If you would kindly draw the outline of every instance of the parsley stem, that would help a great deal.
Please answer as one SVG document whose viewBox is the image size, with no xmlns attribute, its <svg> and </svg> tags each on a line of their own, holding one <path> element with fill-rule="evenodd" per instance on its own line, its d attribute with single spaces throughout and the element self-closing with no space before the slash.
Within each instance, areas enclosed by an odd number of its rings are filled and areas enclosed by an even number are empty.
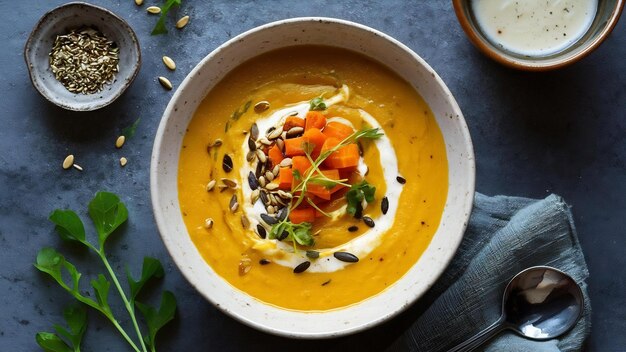
<svg viewBox="0 0 626 352">
<path fill-rule="evenodd" d="M 139 328 L 135 314 L 134 307 L 131 303 L 127 298 L 118 280 L 109 263 L 103 250 L 99 250 L 98 253 L 112 280 L 118 291 L 131 318 L 134 327 L 141 344 L 142 351 L 147 352 L 143 337 Z M 123 334 L 125 338 L 129 339 L 125 332 Z"/>
</svg>

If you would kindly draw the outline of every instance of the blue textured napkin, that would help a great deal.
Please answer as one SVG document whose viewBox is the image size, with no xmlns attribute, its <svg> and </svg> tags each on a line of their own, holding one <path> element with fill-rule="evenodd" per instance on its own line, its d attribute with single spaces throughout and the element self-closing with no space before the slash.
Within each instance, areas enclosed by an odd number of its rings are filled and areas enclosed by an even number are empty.
<svg viewBox="0 0 626 352">
<path fill-rule="evenodd" d="M 474 207 L 465 236 L 451 264 L 433 287 L 420 301 L 430 304 L 407 331 L 391 346 L 390 351 L 446 351 L 496 321 L 501 312 L 501 298 L 507 282 L 518 272 L 528 267 L 539 265 L 553 266 L 569 274 L 581 285 L 586 300 L 583 315 L 573 330 L 558 339 L 541 342 L 527 340 L 508 331 L 503 332 L 482 347 L 485 352 L 524 351 L 548 352 L 557 351 L 579 351 L 589 333 L 591 308 L 585 281 L 589 274 L 577 237 L 569 206 L 559 196 L 551 195 L 543 200 L 500 196 L 490 197 L 476 193 Z"/>
</svg>

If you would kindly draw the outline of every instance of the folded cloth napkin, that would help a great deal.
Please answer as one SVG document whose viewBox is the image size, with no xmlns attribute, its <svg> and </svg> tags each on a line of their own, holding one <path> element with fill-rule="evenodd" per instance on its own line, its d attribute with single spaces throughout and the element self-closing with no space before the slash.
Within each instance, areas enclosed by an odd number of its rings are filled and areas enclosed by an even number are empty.
<svg viewBox="0 0 626 352">
<path fill-rule="evenodd" d="M 513 276 L 525 268 L 538 265 L 548 265 L 559 269 L 570 275 L 581 285 L 585 298 L 585 305 L 582 317 L 571 331 L 557 339 L 540 342 L 525 339 L 510 331 L 504 331 L 481 347 L 485 351 L 528 351 L 543 352 L 580 350 L 590 330 L 590 315 L 591 309 L 585 281 L 589 274 L 577 237 L 569 206 L 559 196 L 551 195 L 542 200 L 500 196 L 490 197 L 476 193 L 474 207 L 466 233 L 452 262 L 437 282 L 419 302 L 421 314 L 406 332 L 390 347 L 389 351 L 445 351 L 457 345 L 497 320 L 501 313 L 501 299 L 506 285 Z"/>
</svg>

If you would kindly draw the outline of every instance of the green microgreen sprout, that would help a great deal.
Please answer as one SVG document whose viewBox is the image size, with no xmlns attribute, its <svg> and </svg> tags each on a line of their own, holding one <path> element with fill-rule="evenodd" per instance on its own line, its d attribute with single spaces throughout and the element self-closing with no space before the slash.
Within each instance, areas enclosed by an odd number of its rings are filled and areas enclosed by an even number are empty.
<svg viewBox="0 0 626 352">
<path fill-rule="evenodd" d="M 310 105 L 310 110 L 315 111 L 321 111 L 326 110 L 327 107 L 322 96 L 312 98 L 309 103 Z"/>
<path fill-rule="evenodd" d="M 110 321 L 134 351 L 156 351 L 155 340 L 156 331 L 166 323 L 173 319 L 176 308 L 176 302 L 172 293 L 164 291 L 161 306 L 158 310 L 136 301 L 141 290 L 148 281 L 163 277 L 164 273 L 161 263 L 156 259 L 148 257 L 144 258 L 140 280 L 134 280 L 127 269 L 127 277 L 130 294 L 127 296 L 109 262 L 105 250 L 105 244 L 110 235 L 128 219 L 128 211 L 117 195 L 106 192 L 98 192 L 89 204 L 88 209 L 98 236 L 97 246 L 87 240 L 84 226 L 80 218 L 74 211 L 57 209 L 52 212 L 49 218 L 54 224 L 59 236 L 64 240 L 77 243 L 95 252 L 102 262 L 111 281 L 104 274 L 100 274 L 90 283 L 94 291 L 95 300 L 81 293 L 79 284 L 82 274 L 61 254 L 52 248 L 44 248 L 38 252 L 35 268 L 49 275 L 65 290 L 80 302 L 98 311 Z M 133 341 L 114 316 L 108 301 L 111 282 L 119 294 L 129 315 L 139 342 L 139 346 Z M 72 318 L 72 322 L 65 316 L 73 334 L 60 333 L 73 343 L 74 351 L 79 351 L 80 340 L 77 333 L 87 326 L 78 318 Z M 53 344 L 60 347 L 59 340 L 46 333 L 37 334 L 37 341 L 46 343 L 47 348 L 40 344 L 45 349 L 57 352 L 49 347 Z M 147 335 L 142 335 L 135 313 L 135 306 L 141 311 L 149 331 Z M 70 284 L 63 278 L 69 275 Z"/>
</svg>

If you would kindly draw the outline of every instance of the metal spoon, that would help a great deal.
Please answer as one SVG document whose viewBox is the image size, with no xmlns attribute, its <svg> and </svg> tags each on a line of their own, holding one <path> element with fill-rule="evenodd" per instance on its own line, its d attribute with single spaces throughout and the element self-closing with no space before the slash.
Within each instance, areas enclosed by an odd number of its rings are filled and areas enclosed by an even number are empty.
<svg viewBox="0 0 626 352">
<path fill-rule="evenodd" d="M 568 275 L 554 268 L 546 266 L 536 266 L 524 270 L 511 279 L 504 292 L 502 314 L 497 321 L 471 338 L 453 348 L 448 352 L 472 351 L 505 329 L 512 330 L 523 337 L 536 340 L 548 340 L 563 334 L 571 329 L 581 316 L 583 308 L 583 295 L 580 286 Z"/>
</svg>

